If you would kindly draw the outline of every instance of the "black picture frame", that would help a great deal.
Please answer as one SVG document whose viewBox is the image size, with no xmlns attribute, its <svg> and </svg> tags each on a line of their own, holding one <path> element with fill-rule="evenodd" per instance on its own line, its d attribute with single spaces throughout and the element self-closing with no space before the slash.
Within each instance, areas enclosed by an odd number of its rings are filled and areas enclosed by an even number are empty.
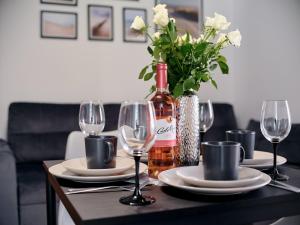
<svg viewBox="0 0 300 225">
<path fill-rule="evenodd" d="M 203 4 L 203 0 L 186 0 L 181 2 L 185 3 L 183 2 L 194 1 L 198 1 L 199 10 L 198 11 L 198 34 L 196 36 L 200 35 L 203 29 L 204 25 L 204 13 Z M 168 3 L 173 1 L 171 0 L 154 0 L 154 3 L 155 5 L 160 4 L 165 4 L 169 5 Z M 169 12 L 169 17 L 174 17 L 176 20 L 176 16 L 172 16 L 172 13 Z M 156 32 L 158 29 L 158 28 L 156 25 L 155 28 Z M 180 27 L 176 27 L 179 28 L 180 30 Z"/>
<path fill-rule="evenodd" d="M 113 41 L 114 39 L 114 10 L 112 6 L 104 5 L 93 4 L 89 4 L 87 8 L 87 12 L 88 22 L 87 26 L 88 30 L 88 38 L 89 40 L 98 41 Z M 92 34 L 93 32 L 91 29 L 91 9 L 93 8 L 98 8 L 109 9 L 110 11 L 110 31 L 111 35 L 109 38 L 101 37 L 95 37 L 97 36 Z"/>
<path fill-rule="evenodd" d="M 61 11 L 43 10 L 40 13 L 40 36 L 41 38 L 58 39 L 64 39 L 77 40 L 78 36 L 78 17 L 77 13 Z M 65 15 L 69 15 L 74 17 L 74 35 L 72 36 L 66 36 L 60 35 L 62 36 L 56 35 L 50 35 L 45 34 L 44 27 L 44 15 L 48 13 L 49 14 L 56 14 Z"/>
<path fill-rule="evenodd" d="M 138 11 L 143 12 L 143 15 L 145 23 L 145 24 L 149 23 L 147 21 L 147 9 L 142 8 L 124 7 L 123 10 L 122 19 L 123 17 L 123 40 L 124 42 L 133 43 L 146 43 L 148 42 L 148 38 L 145 34 L 143 37 L 144 37 L 143 39 L 139 39 L 140 36 L 136 36 L 136 38 L 133 37 L 129 38 L 128 38 L 126 33 L 127 31 L 126 27 L 129 25 L 129 30 L 130 28 L 131 22 L 132 22 L 135 16 L 139 16 L 137 15 L 135 15 L 130 23 L 130 24 L 126 25 L 126 11 Z"/>
<path fill-rule="evenodd" d="M 78 4 L 78 0 L 40 0 L 40 3 L 43 4 L 51 4 L 58 5 L 73 6 L 77 6 Z M 69 2 L 71 3 L 68 3 Z"/>
</svg>

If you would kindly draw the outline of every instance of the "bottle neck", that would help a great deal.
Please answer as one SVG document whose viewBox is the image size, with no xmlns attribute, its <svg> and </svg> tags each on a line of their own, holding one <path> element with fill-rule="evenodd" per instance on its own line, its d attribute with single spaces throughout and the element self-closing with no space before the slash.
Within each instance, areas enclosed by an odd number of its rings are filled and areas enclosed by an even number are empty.
<svg viewBox="0 0 300 225">
<path fill-rule="evenodd" d="M 167 90 L 167 65 L 162 63 L 158 63 L 160 64 L 157 64 L 156 77 L 156 85 L 157 91 L 161 91 L 162 92 Z"/>
<path fill-rule="evenodd" d="M 166 88 L 158 87 L 157 86 L 156 91 L 161 93 L 166 92 L 169 90 Z"/>
</svg>

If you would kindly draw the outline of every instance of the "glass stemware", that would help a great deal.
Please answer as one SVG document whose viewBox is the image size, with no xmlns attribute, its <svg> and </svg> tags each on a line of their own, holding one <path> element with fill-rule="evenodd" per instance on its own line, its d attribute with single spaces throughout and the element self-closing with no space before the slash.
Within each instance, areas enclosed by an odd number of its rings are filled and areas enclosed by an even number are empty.
<svg viewBox="0 0 300 225">
<path fill-rule="evenodd" d="M 134 102 L 123 102 L 120 110 L 118 127 L 119 133 L 120 142 L 125 150 L 134 157 L 135 163 L 135 190 L 132 196 L 122 197 L 119 201 L 124 204 L 128 205 L 137 206 L 147 205 L 155 202 L 154 197 L 142 196 L 139 185 L 139 168 L 140 158 L 143 153 L 149 150 L 154 143 L 155 139 L 155 115 L 153 103 L 149 101 L 136 101 Z"/>
<path fill-rule="evenodd" d="M 279 143 L 287 137 L 291 129 L 291 121 L 290 112 L 289 108 L 288 101 L 284 100 L 269 100 L 263 102 L 261 117 L 260 126 L 262 133 L 266 139 L 272 143 L 273 147 L 273 168 L 266 173 L 271 173 L 272 179 L 277 180 L 287 180 L 288 176 L 279 173 L 277 169 L 277 147 Z"/>
<path fill-rule="evenodd" d="M 79 115 L 79 125 L 81 130 L 85 135 L 90 136 L 100 136 L 100 134 L 103 130 L 105 125 L 105 115 L 103 105 L 100 101 L 83 101 L 80 106 Z"/>
<path fill-rule="evenodd" d="M 214 114 L 212 104 L 210 100 L 205 101 L 207 102 L 201 102 L 199 103 L 199 107 L 200 131 L 200 143 L 202 143 L 203 142 L 205 133 L 210 129 L 213 123 L 214 119 Z"/>
</svg>

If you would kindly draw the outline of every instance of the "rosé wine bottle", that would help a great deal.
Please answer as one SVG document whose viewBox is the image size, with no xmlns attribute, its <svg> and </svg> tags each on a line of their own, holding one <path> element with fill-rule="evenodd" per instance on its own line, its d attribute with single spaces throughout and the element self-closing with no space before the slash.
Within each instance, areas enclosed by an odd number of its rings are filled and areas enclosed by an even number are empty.
<svg viewBox="0 0 300 225">
<path fill-rule="evenodd" d="M 171 96 L 167 88 L 167 64 L 160 63 L 157 64 L 156 79 L 156 92 L 151 100 L 153 103 L 155 109 L 156 121 L 155 119 L 156 131 L 156 139 L 155 143 L 148 153 L 148 170 L 149 176 L 153 178 L 157 178 L 159 173 L 165 170 L 170 169 L 175 167 L 174 158 L 175 152 L 177 148 L 176 135 L 176 103 L 175 99 Z"/>
</svg>

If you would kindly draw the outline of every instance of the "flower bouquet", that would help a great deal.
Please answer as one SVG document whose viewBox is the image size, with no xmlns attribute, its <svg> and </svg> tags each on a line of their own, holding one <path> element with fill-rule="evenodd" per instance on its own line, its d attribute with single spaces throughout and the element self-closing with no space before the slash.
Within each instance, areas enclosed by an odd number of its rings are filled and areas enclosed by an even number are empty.
<svg viewBox="0 0 300 225">
<path fill-rule="evenodd" d="M 152 62 L 141 70 L 138 78 L 147 81 L 154 76 L 157 63 L 162 61 L 168 65 L 168 75 L 169 91 L 175 98 L 189 93 L 192 91 L 199 91 L 201 82 L 209 82 L 217 88 L 217 84 L 212 75 L 212 71 L 219 67 L 223 74 L 229 74 L 229 68 L 225 56 L 221 55 L 221 50 L 231 45 L 238 47 L 240 46 L 241 36 L 239 29 L 228 33 L 222 33 L 228 29 L 231 23 L 222 15 L 215 13 L 213 17 L 207 17 L 205 23 L 202 34 L 198 37 L 192 37 L 188 32 L 181 36 L 177 32 L 176 22 L 174 18 L 169 18 L 167 9 L 165 4 L 158 4 L 153 8 L 154 14 L 153 23 L 158 26 L 158 31 L 151 35 L 148 33 L 149 28 L 140 16 L 136 16 L 130 28 L 137 32 L 145 34 L 151 39 L 151 44 L 147 49 L 152 58 Z M 155 89 L 154 84 L 150 90 L 151 94 Z"/>
</svg>

